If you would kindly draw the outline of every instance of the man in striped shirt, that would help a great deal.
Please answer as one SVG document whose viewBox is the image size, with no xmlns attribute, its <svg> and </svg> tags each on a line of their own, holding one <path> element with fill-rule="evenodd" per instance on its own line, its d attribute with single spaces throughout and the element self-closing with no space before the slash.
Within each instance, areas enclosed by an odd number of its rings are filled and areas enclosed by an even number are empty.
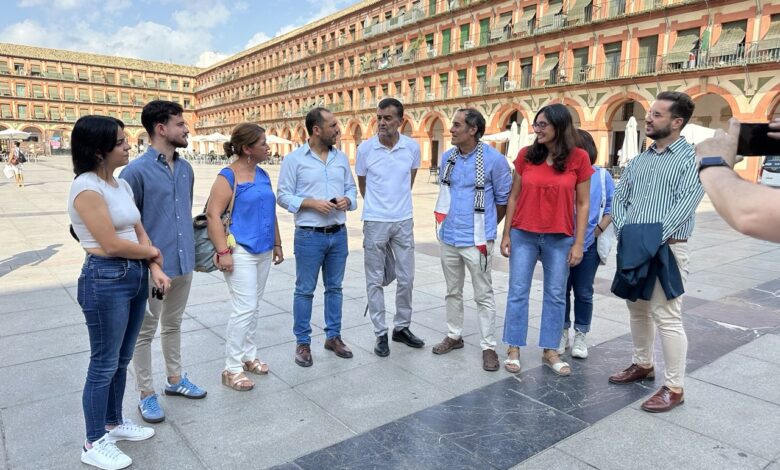
<svg viewBox="0 0 780 470">
<path fill-rule="evenodd" d="M 687 240 L 693 232 L 695 211 L 704 193 L 698 177 L 694 148 L 679 134 L 693 114 L 694 104 L 687 94 L 676 92 L 661 92 L 646 115 L 646 136 L 654 140 L 650 148 L 633 159 L 623 173 L 614 195 L 612 216 L 616 231 L 628 224 L 645 224 L 660 223 L 662 227 L 662 244 L 668 243 L 675 257 L 684 283 L 688 273 L 689 251 Z M 668 301 L 661 284 L 657 280 L 651 298 L 647 300 L 627 301 L 630 314 L 630 324 L 634 346 L 632 366 L 608 378 L 612 383 L 623 384 L 654 378 L 653 349 L 656 328 L 660 331 L 665 363 L 664 386 L 642 405 L 643 410 L 651 412 L 666 412 L 683 402 L 683 382 L 687 351 L 687 340 L 682 321 L 682 295 Z M 627 246 L 634 240 L 622 240 Z"/>
</svg>

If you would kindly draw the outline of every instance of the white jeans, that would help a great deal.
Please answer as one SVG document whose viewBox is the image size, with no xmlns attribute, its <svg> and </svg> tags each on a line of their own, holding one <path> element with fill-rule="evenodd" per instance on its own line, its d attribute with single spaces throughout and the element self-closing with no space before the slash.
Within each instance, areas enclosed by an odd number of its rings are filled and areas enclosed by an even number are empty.
<svg viewBox="0 0 780 470">
<path fill-rule="evenodd" d="M 259 302 L 262 298 L 272 261 L 272 251 L 256 254 L 249 253 L 238 244 L 233 253 L 233 271 L 223 273 L 230 292 L 232 303 L 232 311 L 227 324 L 226 335 L 226 356 L 225 369 L 232 373 L 242 372 L 243 362 L 252 360 L 256 358 L 257 350 L 255 339 Z"/>
<path fill-rule="evenodd" d="M 496 314 L 491 272 L 492 264 L 493 241 L 487 241 L 487 248 L 488 253 L 486 270 L 482 270 L 481 254 L 475 246 L 469 247 L 456 247 L 440 242 L 440 253 L 441 263 L 447 287 L 447 293 L 445 298 L 448 335 L 451 339 L 459 339 L 462 335 L 464 316 L 463 291 L 465 279 L 465 269 L 467 268 L 471 275 L 475 301 L 477 305 L 477 312 L 481 337 L 481 346 L 483 350 L 496 348 L 496 341 L 494 335 Z"/>
</svg>

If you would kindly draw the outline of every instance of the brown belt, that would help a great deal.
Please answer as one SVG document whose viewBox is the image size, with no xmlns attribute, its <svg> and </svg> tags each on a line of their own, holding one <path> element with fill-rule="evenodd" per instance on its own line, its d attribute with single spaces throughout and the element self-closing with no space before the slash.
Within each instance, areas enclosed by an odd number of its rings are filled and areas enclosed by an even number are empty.
<svg viewBox="0 0 780 470">
<path fill-rule="evenodd" d="M 669 244 L 686 243 L 687 241 L 687 239 L 669 239 L 668 242 Z"/>
</svg>

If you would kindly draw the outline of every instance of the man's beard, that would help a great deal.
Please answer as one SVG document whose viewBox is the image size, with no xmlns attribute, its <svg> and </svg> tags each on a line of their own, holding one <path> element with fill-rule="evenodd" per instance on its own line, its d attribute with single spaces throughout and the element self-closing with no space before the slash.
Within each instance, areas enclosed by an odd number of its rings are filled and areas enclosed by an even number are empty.
<svg viewBox="0 0 780 470">
<path fill-rule="evenodd" d="M 665 138 L 671 135 L 672 131 L 671 126 L 668 126 L 663 128 L 658 129 L 653 126 L 653 132 L 647 134 L 647 137 L 654 139 L 652 140 L 657 140 Z"/>
</svg>

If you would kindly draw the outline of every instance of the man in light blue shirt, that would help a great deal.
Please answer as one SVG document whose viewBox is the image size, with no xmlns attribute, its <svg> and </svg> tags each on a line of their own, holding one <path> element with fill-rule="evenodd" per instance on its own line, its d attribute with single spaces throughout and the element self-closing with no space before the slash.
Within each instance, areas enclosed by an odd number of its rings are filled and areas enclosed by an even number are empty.
<svg viewBox="0 0 780 470">
<path fill-rule="evenodd" d="M 385 98 L 378 103 L 377 116 L 377 135 L 363 142 L 358 148 L 355 169 L 361 194 L 365 200 L 363 209 L 364 259 L 368 308 L 376 335 L 375 354 L 383 358 L 390 354 L 388 342 L 388 328 L 385 321 L 384 287 L 394 278 L 397 282 L 394 325 L 392 339 L 414 348 L 422 348 L 425 342 L 413 334 L 410 329 L 412 310 L 412 295 L 415 266 L 414 251 L 412 189 L 421 158 L 419 146 L 415 140 L 400 133 L 399 128 L 403 122 L 404 104 L 393 98 Z"/>
<path fill-rule="evenodd" d="M 323 273 L 326 334 L 325 349 L 333 351 L 338 357 L 351 358 L 352 352 L 341 339 L 342 295 L 342 284 L 348 252 L 348 244 L 345 223 L 347 210 L 355 210 L 357 206 L 356 187 L 348 159 L 345 154 L 334 147 L 340 135 L 339 125 L 332 113 L 324 108 L 314 108 L 307 114 L 305 122 L 309 137 L 308 142 L 285 157 L 281 167 L 277 190 L 277 201 L 280 206 L 294 214 L 295 223 L 294 250 L 296 261 L 296 283 L 293 308 L 296 342 L 295 363 L 306 368 L 313 364 L 310 347 L 312 301 L 320 269 Z"/>
<path fill-rule="evenodd" d="M 164 257 L 163 271 L 172 279 L 170 288 L 157 297 L 150 285 L 148 307 L 136 344 L 133 361 L 137 387 L 140 392 L 139 411 L 146 422 L 154 423 L 163 421 L 165 416 L 153 386 L 152 371 L 151 344 L 160 323 L 161 345 L 165 361 L 167 380 L 165 394 L 183 396 L 189 398 L 204 398 L 206 392 L 182 376 L 181 357 L 181 323 L 191 287 L 195 258 L 194 237 L 191 212 L 193 197 L 194 173 L 189 163 L 178 155 L 177 149 L 187 147 L 188 128 L 183 118 L 183 108 L 178 103 L 156 100 L 145 105 L 140 118 L 151 139 L 151 144 L 146 151 L 121 171 L 120 177 L 128 182 L 133 190 L 135 201 L 150 239 L 161 251 Z"/>
<path fill-rule="evenodd" d="M 474 108 L 466 108 L 456 111 L 451 128 L 453 148 L 443 154 L 439 178 L 440 192 L 435 211 L 437 220 L 441 254 L 441 262 L 447 287 L 446 302 L 448 333 L 442 342 L 433 347 L 433 354 L 444 354 L 463 347 L 462 335 L 464 312 L 462 293 L 466 267 L 471 274 L 475 300 L 477 305 L 483 355 L 483 370 L 496 371 L 500 367 L 495 349 L 495 305 L 491 274 L 492 251 L 497 232 L 497 225 L 504 217 L 512 182 L 510 169 L 504 156 L 488 145 L 479 141 L 485 130 L 485 118 Z"/>
</svg>

